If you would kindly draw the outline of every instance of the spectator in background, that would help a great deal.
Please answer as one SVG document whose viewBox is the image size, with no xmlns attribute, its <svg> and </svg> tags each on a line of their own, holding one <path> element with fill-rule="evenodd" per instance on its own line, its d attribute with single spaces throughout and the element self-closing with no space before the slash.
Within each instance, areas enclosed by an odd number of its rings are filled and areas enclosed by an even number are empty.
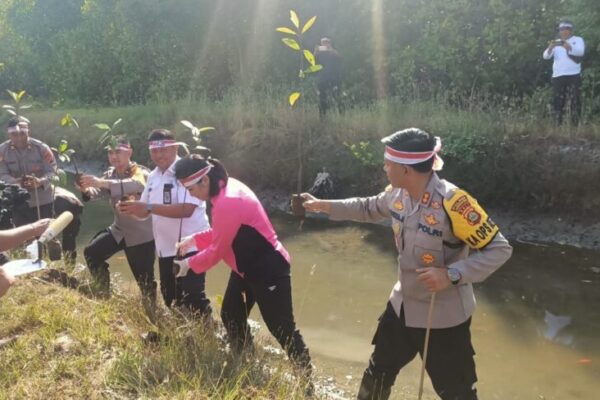
<svg viewBox="0 0 600 400">
<path fill-rule="evenodd" d="M 330 106 L 331 98 L 336 103 L 339 111 L 342 111 L 340 99 L 341 93 L 340 66 L 340 57 L 337 51 L 333 48 L 331 40 L 325 37 L 320 40 L 320 45 L 315 47 L 315 53 L 316 63 L 323 67 L 317 74 L 319 97 L 319 111 L 321 116 L 325 115 Z"/>
<path fill-rule="evenodd" d="M 564 20 L 558 24 L 559 38 L 549 42 L 548 46 L 543 53 L 543 58 L 546 60 L 553 58 L 552 84 L 553 88 L 553 105 L 554 117 L 558 125 L 562 124 L 565 110 L 565 106 L 567 106 L 573 125 L 578 124 L 581 112 L 580 92 L 581 90 L 581 64 L 585 50 L 583 38 L 573 35 L 574 26 L 572 22 Z"/>
</svg>

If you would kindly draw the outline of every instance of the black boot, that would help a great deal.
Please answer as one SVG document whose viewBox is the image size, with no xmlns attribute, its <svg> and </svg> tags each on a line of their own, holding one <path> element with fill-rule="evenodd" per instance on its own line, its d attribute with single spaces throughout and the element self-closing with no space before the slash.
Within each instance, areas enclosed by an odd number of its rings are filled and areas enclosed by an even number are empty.
<svg viewBox="0 0 600 400">
<path fill-rule="evenodd" d="M 110 266 L 106 263 L 102 263 L 101 265 L 92 266 L 88 264 L 92 278 L 91 288 L 93 293 L 97 296 L 105 299 L 110 297 L 110 273 L 108 267 Z"/>
<path fill-rule="evenodd" d="M 377 379 L 371 375 L 368 371 L 365 371 L 357 396 L 357 400 L 387 400 L 390 398 L 391 390 L 391 385 L 385 385 L 383 379 Z"/>
</svg>

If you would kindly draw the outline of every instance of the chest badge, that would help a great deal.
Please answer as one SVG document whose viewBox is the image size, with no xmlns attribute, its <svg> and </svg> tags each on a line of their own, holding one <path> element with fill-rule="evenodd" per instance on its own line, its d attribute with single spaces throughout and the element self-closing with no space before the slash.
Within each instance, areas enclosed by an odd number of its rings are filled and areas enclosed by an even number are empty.
<svg viewBox="0 0 600 400">
<path fill-rule="evenodd" d="M 432 201 L 431 203 L 431 207 L 435 209 L 440 209 L 441 207 L 441 206 L 440 202 L 436 201 Z"/>
<path fill-rule="evenodd" d="M 428 253 L 424 253 L 421 258 L 422 262 L 427 265 L 428 265 L 432 264 L 435 260 L 436 259 L 432 255 Z"/>
<path fill-rule="evenodd" d="M 435 225 L 437 225 L 439 222 L 436 218 L 434 214 L 428 214 L 430 215 L 426 215 L 425 218 L 426 223 L 432 226 Z"/>
<path fill-rule="evenodd" d="M 397 200 L 393 205 L 395 209 L 400 211 L 404 209 L 404 206 L 402 201 L 401 200 Z"/>
<path fill-rule="evenodd" d="M 422 197 L 421 202 L 423 204 L 427 204 L 429 201 L 431 196 L 429 192 L 425 192 Z"/>
</svg>

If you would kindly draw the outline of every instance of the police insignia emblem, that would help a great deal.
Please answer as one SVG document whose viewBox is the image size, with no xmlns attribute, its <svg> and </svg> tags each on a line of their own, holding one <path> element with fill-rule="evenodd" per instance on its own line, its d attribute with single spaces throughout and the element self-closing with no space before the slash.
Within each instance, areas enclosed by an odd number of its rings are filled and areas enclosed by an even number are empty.
<svg viewBox="0 0 600 400">
<path fill-rule="evenodd" d="M 425 221 L 430 225 L 434 225 L 438 224 L 438 220 L 436 218 L 434 214 L 430 214 L 425 216 Z"/>
<path fill-rule="evenodd" d="M 403 202 L 399 200 L 397 200 L 394 204 L 394 208 L 397 210 L 403 210 L 404 208 Z"/>
<path fill-rule="evenodd" d="M 452 198 L 443 200 L 443 206 L 451 222 L 452 230 L 455 236 L 460 239 L 473 249 L 481 249 L 491 242 L 499 231 L 498 227 L 492 220 L 481 206 L 466 191 L 457 188 L 452 194 Z"/>
<path fill-rule="evenodd" d="M 421 202 L 423 204 L 427 204 L 431 196 L 429 192 L 425 192 L 422 197 Z"/>
<path fill-rule="evenodd" d="M 431 206 L 431 207 L 435 209 L 439 209 L 441 208 L 441 204 L 437 201 L 432 201 Z"/>
<path fill-rule="evenodd" d="M 476 211 L 475 210 L 471 210 L 468 214 L 467 216 L 467 220 L 470 225 L 475 225 L 479 223 L 481 219 L 481 215 Z"/>
<path fill-rule="evenodd" d="M 422 255 L 421 259 L 423 263 L 428 265 L 433 263 L 435 260 L 435 259 L 432 254 L 426 253 Z"/>
</svg>

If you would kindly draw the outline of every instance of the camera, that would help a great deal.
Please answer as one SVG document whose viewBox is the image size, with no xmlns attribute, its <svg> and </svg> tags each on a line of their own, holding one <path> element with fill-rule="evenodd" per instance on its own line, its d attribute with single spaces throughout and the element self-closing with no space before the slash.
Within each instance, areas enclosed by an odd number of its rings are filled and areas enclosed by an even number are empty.
<svg viewBox="0 0 600 400">
<path fill-rule="evenodd" d="M 7 184 L 0 180 L 0 229 L 8 229 L 12 228 L 12 214 L 13 210 L 21 210 L 29 207 L 27 202 L 30 198 L 30 195 L 28 191 L 20 186 L 15 184 Z"/>
</svg>

